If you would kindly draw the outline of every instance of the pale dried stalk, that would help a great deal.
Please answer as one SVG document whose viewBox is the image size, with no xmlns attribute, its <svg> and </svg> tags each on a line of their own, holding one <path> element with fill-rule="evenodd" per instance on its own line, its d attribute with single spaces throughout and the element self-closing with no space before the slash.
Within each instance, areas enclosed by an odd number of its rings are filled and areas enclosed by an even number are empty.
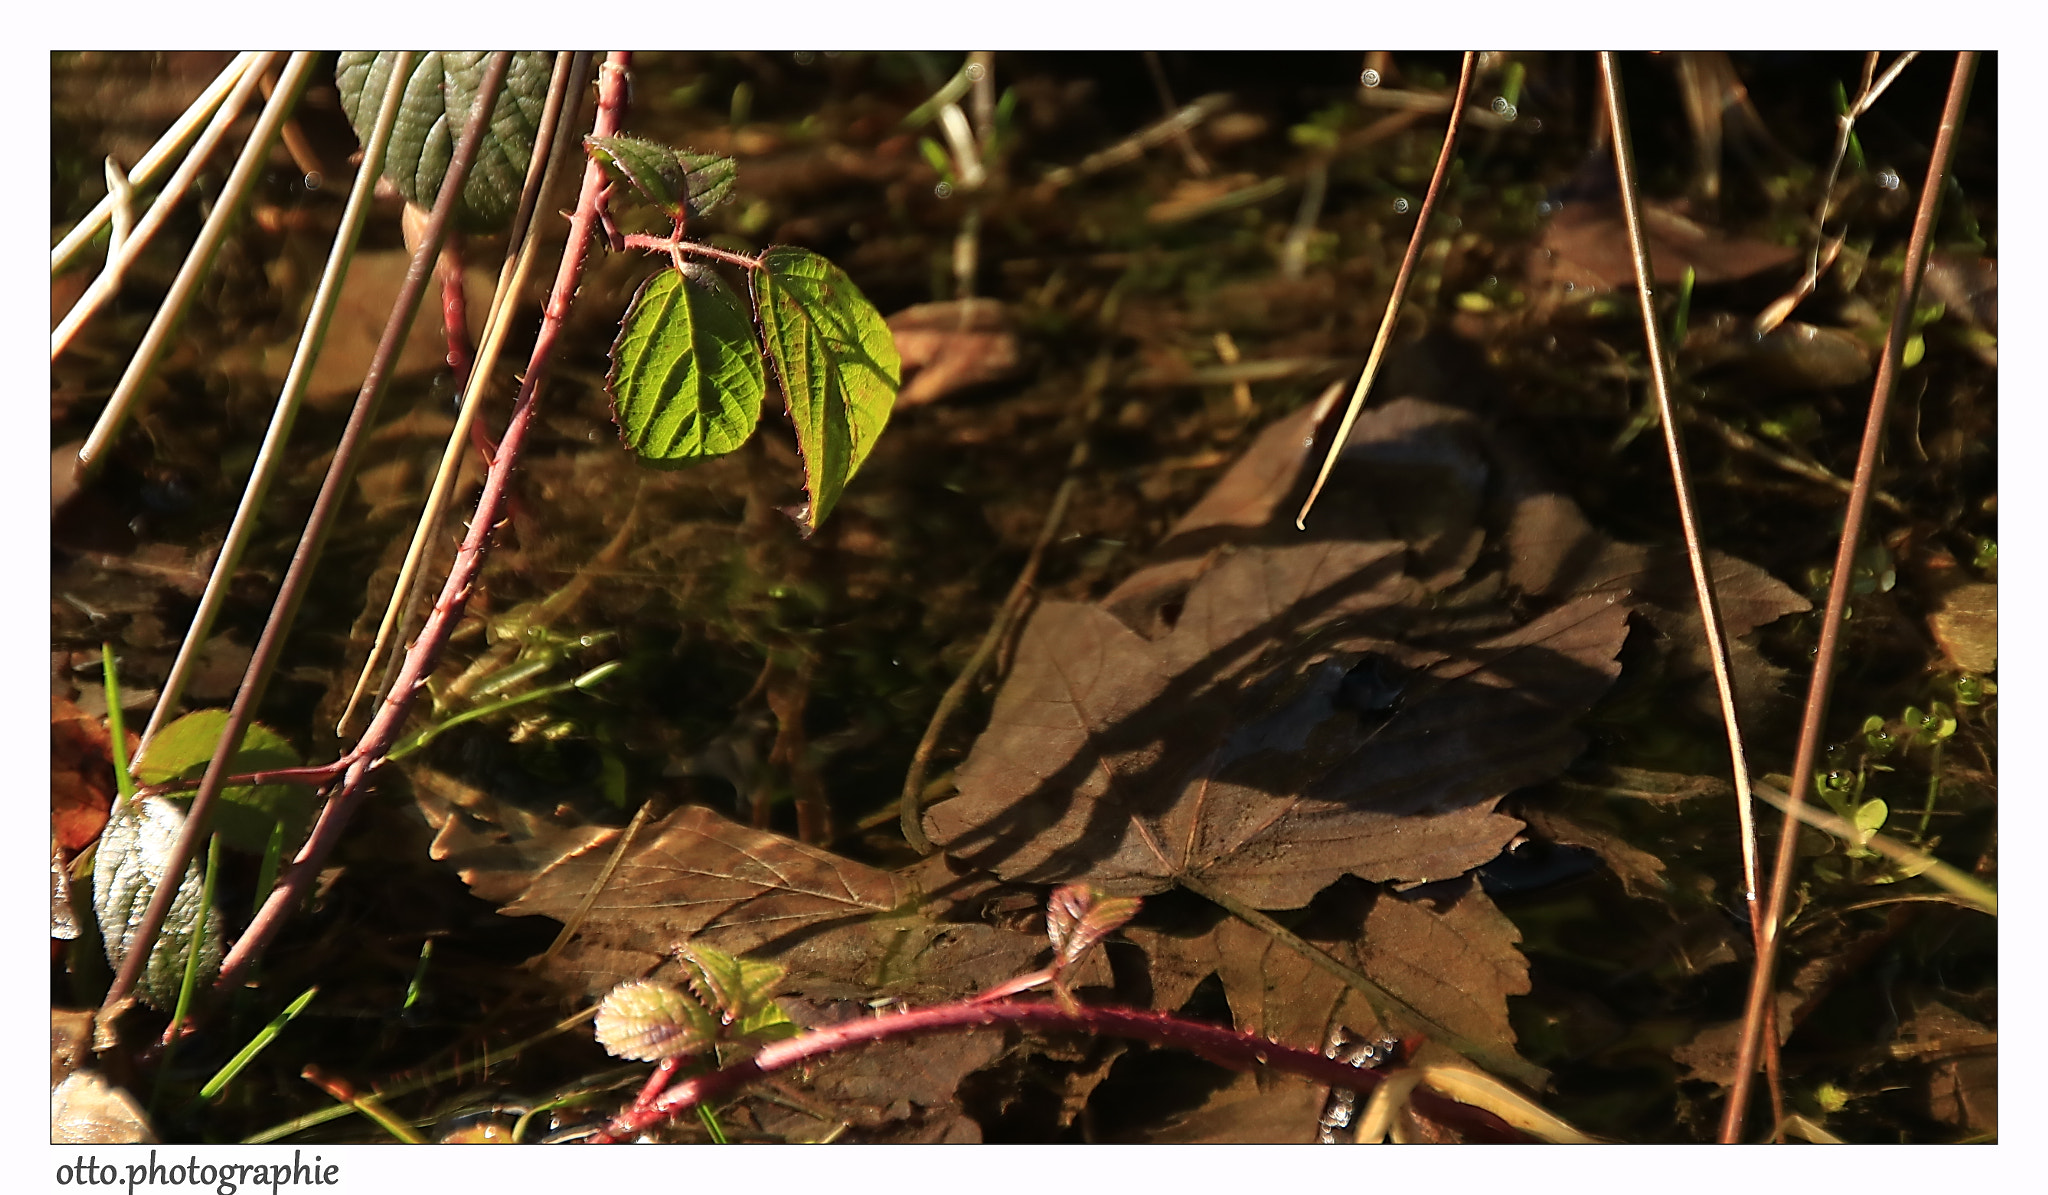
<svg viewBox="0 0 2048 1195">
<path fill-rule="evenodd" d="M 117 253 L 111 253 L 100 275 L 93 281 L 51 333 L 51 360 L 58 358 L 83 326 L 113 295 L 119 280 L 175 209 L 257 89 L 258 78 L 276 57 L 274 52 L 260 53 L 250 69 L 246 69 L 189 153 Z M 114 196 L 107 199 L 110 214 Z"/>
<path fill-rule="evenodd" d="M 922 856 L 936 849 L 922 829 L 922 797 L 929 764 L 944 730 L 1028 601 L 1044 554 L 1063 523 L 1066 511 L 1078 487 L 1080 472 L 1088 458 L 1087 432 L 1099 412 L 1100 394 L 1106 382 L 1107 363 L 1098 359 L 1085 384 L 1090 400 L 1083 416 L 1081 438 L 1070 452 L 1065 474 L 1026 561 L 973 655 L 944 693 L 914 753 L 899 800 L 899 822 L 906 842 Z"/>
<path fill-rule="evenodd" d="M 1919 52 L 1911 50 L 1900 54 L 1882 77 L 1873 80 L 1878 53 L 1872 50 L 1868 55 L 1858 96 L 1838 119 L 1837 135 L 1815 218 L 1815 243 L 1802 277 L 1788 294 L 1770 304 L 1754 322 L 1752 330 L 1759 337 L 1773 330 L 1816 290 L 1820 272 L 1832 262 L 1841 245 L 1841 237 L 1831 241 L 1825 230 L 1835 183 L 1846 152 L 1855 121 L 1869 109 Z"/>
<path fill-rule="evenodd" d="M 1757 923 L 1759 874 L 1751 778 L 1736 709 L 1728 641 L 1703 546 L 1685 451 L 1666 367 L 1667 360 L 1654 305 L 1654 275 L 1645 238 L 1625 103 L 1612 52 L 1601 52 L 1599 62 L 1623 210 L 1635 273 L 1653 390 L 1660 416 L 1685 545 L 1729 746 L 1741 844 L 1745 901 L 1753 927 Z"/>
<path fill-rule="evenodd" d="M 396 121 L 405 84 L 411 72 L 412 52 L 404 52 L 395 68 L 377 116 L 299 342 L 251 474 L 182 645 L 163 684 L 141 740 L 140 757 L 165 721 L 177 712 L 186 684 L 209 635 L 275 475 L 342 289 L 343 279 L 369 213 L 370 201 Z"/>
<path fill-rule="evenodd" d="M 1958 54 L 1906 253 L 1893 318 L 1874 384 L 1852 491 L 1847 504 L 1805 708 L 1765 914 L 1763 944 L 1754 963 L 1733 1082 L 1720 1128 L 1720 1141 L 1731 1144 L 1740 1140 L 1754 1069 L 1765 1036 L 1763 1026 L 1771 992 L 1796 851 L 1798 814 L 1812 785 L 1842 623 L 1882 439 L 1885 416 L 1910 330 L 1917 292 L 1977 57 L 1975 51 Z"/>
<path fill-rule="evenodd" d="M 457 146 L 425 234 L 397 298 L 355 406 L 335 450 L 329 469 L 229 712 L 228 718 L 174 847 L 167 874 L 180 875 L 206 832 L 231 760 L 254 713 L 336 513 L 352 481 L 355 452 L 373 419 L 386 387 L 389 367 L 397 358 L 482 140 L 509 62 L 509 52 L 494 54 L 478 92 L 477 106 Z M 132 1002 L 132 991 L 160 931 L 177 886 L 160 883 L 136 930 L 130 952 L 111 986 L 97 1021 L 109 1027 Z M 291 90 L 290 85 L 280 87 L 280 97 Z"/>
<path fill-rule="evenodd" d="M 357 746 L 335 766 L 343 770 L 341 782 L 323 807 L 307 841 L 223 963 L 215 990 L 231 990 L 284 924 L 291 911 L 310 890 L 320 868 L 367 791 L 365 782 L 382 763 L 464 610 L 507 497 L 511 475 L 534 419 L 538 400 L 580 282 L 606 182 L 605 166 L 593 159 L 586 164 L 580 196 L 556 278 L 511 418 L 501 440 L 465 537 L 438 599 L 394 682 Z M 614 51 L 601 71 L 596 137 L 615 135 L 623 120 L 630 53 Z M 495 87 L 479 97 L 478 113 L 488 113 Z"/>
<path fill-rule="evenodd" d="M 559 53 L 519 205 L 508 239 L 511 249 L 503 263 L 479 350 L 464 387 L 463 400 L 385 612 L 349 700 L 337 722 L 337 733 L 344 736 L 392 641 L 401 617 L 410 609 L 423 578 L 422 568 L 426 552 L 439 531 L 471 432 L 498 361 L 519 295 L 523 293 L 537 256 L 541 225 L 533 218 L 540 199 L 549 192 L 572 143 L 568 128 L 576 115 L 576 105 L 564 102 L 583 78 L 587 63 L 581 54 Z"/>
<path fill-rule="evenodd" d="M 1422 202 L 1410 243 L 1396 276 L 1383 318 L 1364 370 L 1312 486 L 1294 523 L 1298 530 L 1305 530 L 1305 521 L 1343 449 L 1377 372 L 1398 320 L 1413 270 L 1426 240 L 1428 226 L 1454 154 L 1457 136 L 1464 118 L 1467 97 L 1474 72 L 1476 53 L 1467 51 L 1464 55 L 1459 82 L 1450 109 L 1445 138 L 1428 190 Z"/>
<path fill-rule="evenodd" d="M 171 160 L 209 119 L 259 56 L 270 59 L 275 55 L 246 51 L 237 55 L 126 175 L 129 185 L 139 189 L 152 184 Z M 52 274 L 62 271 L 108 222 L 115 212 L 118 198 L 110 192 L 51 250 Z M 110 245 L 109 259 L 119 251 Z M 174 188 L 166 188 L 167 196 Z"/>
</svg>

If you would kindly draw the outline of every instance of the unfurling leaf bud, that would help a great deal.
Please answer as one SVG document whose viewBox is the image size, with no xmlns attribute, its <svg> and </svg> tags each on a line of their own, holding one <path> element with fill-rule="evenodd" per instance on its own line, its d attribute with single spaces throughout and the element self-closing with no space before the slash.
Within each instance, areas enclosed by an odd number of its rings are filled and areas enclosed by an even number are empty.
<svg viewBox="0 0 2048 1195">
<path fill-rule="evenodd" d="M 684 992 L 656 981 L 641 979 L 618 984 L 602 1001 L 595 1022 L 596 1039 L 612 1056 L 639 1061 L 655 1061 L 700 1051 L 712 1043 L 716 1026 L 714 1018 Z"/>
</svg>

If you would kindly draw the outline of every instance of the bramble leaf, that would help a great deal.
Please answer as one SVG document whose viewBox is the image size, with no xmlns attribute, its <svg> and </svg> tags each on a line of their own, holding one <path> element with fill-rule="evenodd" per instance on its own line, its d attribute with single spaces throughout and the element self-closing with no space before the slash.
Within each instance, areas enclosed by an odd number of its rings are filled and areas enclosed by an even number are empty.
<svg viewBox="0 0 2048 1195">
<path fill-rule="evenodd" d="M 900 359 L 885 321 L 843 270 L 817 254 L 795 247 L 770 248 L 752 279 L 764 345 L 775 368 L 796 433 L 810 500 L 798 519 L 806 534 L 814 531 L 830 511 L 885 427 L 901 382 Z"/>
<path fill-rule="evenodd" d="M 1098 890 L 1083 884 L 1067 884 L 1055 890 L 1047 904 L 1047 932 L 1055 953 L 1054 966 L 1061 971 L 1073 964 L 1106 935 L 1130 921 L 1139 910 L 1141 901 L 1135 897 L 1109 897 Z"/>
<path fill-rule="evenodd" d="M 415 61 L 388 149 L 383 173 L 407 200 L 427 208 L 435 202 L 459 135 L 467 121 L 485 72 L 487 51 L 422 53 Z M 463 190 L 463 207 L 475 223 L 488 227 L 506 223 L 517 207 L 552 74 L 553 55 L 543 51 L 515 52 L 476 160 Z M 394 52 L 342 51 L 335 71 L 344 110 L 360 137 L 367 141 L 388 84 Z"/>
<path fill-rule="evenodd" d="M 213 817 L 213 829 L 220 833 L 226 846 L 257 855 L 265 854 L 275 825 L 283 824 L 285 849 L 295 849 L 309 830 L 315 794 L 311 788 L 287 784 L 224 787 Z M 196 710 L 173 721 L 156 734 L 134 769 L 137 780 L 150 785 L 201 775 L 213 755 L 229 715 L 225 709 Z M 296 767 L 302 760 L 286 739 L 264 725 L 251 723 L 228 767 L 231 775 Z"/>
<path fill-rule="evenodd" d="M 596 1039 L 612 1056 L 638 1061 L 654 1061 L 697 1052 L 710 1046 L 716 1038 L 718 1023 L 712 1015 L 686 993 L 653 980 L 637 979 L 618 984 L 601 1002 L 595 1022 Z"/>
<path fill-rule="evenodd" d="M 585 145 L 595 157 L 610 166 L 646 198 L 673 220 L 686 209 L 689 218 L 697 219 L 730 196 L 737 168 L 731 157 L 674 149 L 643 138 L 620 135 L 602 138 L 585 137 Z"/>
<path fill-rule="evenodd" d="M 99 842 L 93 874 L 93 901 L 109 965 L 118 973 L 132 948 L 136 929 L 166 873 L 173 848 L 184 824 L 184 813 L 172 802 L 155 796 L 117 802 Z M 196 859 L 186 867 L 136 991 L 155 1008 L 171 1009 L 176 1002 L 193 933 L 202 932 L 199 980 L 204 985 L 217 973 L 222 956 L 223 923 L 217 910 L 203 908 L 203 872 Z"/>
<path fill-rule="evenodd" d="M 647 464 L 670 467 L 734 451 L 752 434 L 760 415 L 765 379 L 761 357 L 745 305 L 710 267 L 690 263 L 680 271 L 667 268 L 648 280 L 632 300 L 611 353 L 613 364 L 607 383 L 622 440 Z"/>
<path fill-rule="evenodd" d="M 786 968 L 774 963 L 741 959 L 701 944 L 689 944 L 680 948 L 679 953 L 686 977 L 701 1001 L 727 1024 L 743 1022 L 773 1003 L 768 996 L 784 976 Z"/>
</svg>

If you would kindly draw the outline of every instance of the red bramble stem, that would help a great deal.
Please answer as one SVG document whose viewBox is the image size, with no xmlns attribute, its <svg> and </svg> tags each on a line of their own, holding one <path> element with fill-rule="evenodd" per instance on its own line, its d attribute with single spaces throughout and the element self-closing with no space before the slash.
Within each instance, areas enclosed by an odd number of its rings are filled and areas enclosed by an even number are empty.
<svg viewBox="0 0 2048 1195">
<path fill-rule="evenodd" d="M 1156 1011 L 1078 1006 L 1068 1010 L 1054 1003 L 1005 1000 L 960 1002 L 830 1026 L 764 1047 L 753 1055 L 711 1073 L 686 1079 L 652 1100 L 638 1099 L 588 1143 L 618 1144 L 698 1106 L 725 1098 L 756 1081 L 860 1045 L 930 1033 L 1002 1025 L 1042 1032 L 1074 1032 L 1134 1038 L 1193 1052 L 1232 1069 L 1267 1067 L 1335 1087 L 1369 1093 L 1385 1074 L 1225 1027 L 1184 1020 Z M 1476 1140 L 1519 1141 L 1528 1140 L 1491 1113 L 1418 1089 L 1411 1098 L 1418 1108 Z"/>
<path fill-rule="evenodd" d="M 582 276 L 604 180 L 603 167 L 592 161 L 587 168 L 559 270 L 510 421 L 503 435 L 465 537 L 439 597 L 391 687 L 355 749 L 336 764 L 344 774 L 339 787 L 324 806 L 306 842 L 243 935 L 223 961 L 215 990 L 231 991 L 309 890 L 366 791 L 366 782 L 383 760 L 461 615 L 489 548 L 489 541 L 509 497 L 509 486 L 564 324 Z M 597 136 L 614 135 L 623 121 L 629 52 L 612 52 L 600 72 Z"/>
<path fill-rule="evenodd" d="M 626 235 L 622 241 L 627 249 L 639 249 L 650 252 L 666 252 L 674 259 L 680 269 L 682 255 L 698 256 L 725 262 L 746 269 L 762 269 L 762 258 L 744 255 L 697 242 L 685 241 L 676 236 L 664 237 L 636 233 Z"/>
</svg>

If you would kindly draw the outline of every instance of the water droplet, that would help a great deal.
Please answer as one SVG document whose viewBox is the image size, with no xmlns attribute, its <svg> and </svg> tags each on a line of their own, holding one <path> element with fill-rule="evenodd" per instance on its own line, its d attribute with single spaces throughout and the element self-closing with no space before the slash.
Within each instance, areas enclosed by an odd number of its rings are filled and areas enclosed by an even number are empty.
<svg viewBox="0 0 2048 1195">
<path fill-rule="evenodd" d="M 953 192 L 953 187 L 949 182 L 941 181 L 934 186 L 934 193 L 937 198 L 942 199 L 946 199 L 950 197 Z"/>
<path fill-rule="evenodd" d="M 1393 209 L 1396 214 L 1406 214 L 1410 208 L 1410 204 L 1408 198 L 1402 197 L 1394 200 L 1393 205 Z"/>
<path fill-rule="evenodd" d="M 1362 72 L 1360 78 L 1362 85 L 1368 88 L 1377 87 L 1381 81 L 1380 73 L 1373 69 L 1367 69 Z"/>
</svg>

